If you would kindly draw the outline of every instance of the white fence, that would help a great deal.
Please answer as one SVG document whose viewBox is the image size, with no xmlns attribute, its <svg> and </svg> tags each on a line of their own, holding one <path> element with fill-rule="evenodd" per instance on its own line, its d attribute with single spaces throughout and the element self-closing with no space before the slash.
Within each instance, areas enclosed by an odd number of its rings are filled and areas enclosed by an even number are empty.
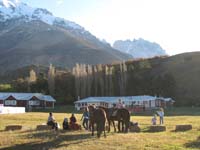
<svg viewBox="0 0 200 150">
<path fill-rule="evenodd" d="M 25 107 L 6 107 L 0 106 L 0 114 L 14 114 L 21 113 L 25 113 Z"/>
</svg>

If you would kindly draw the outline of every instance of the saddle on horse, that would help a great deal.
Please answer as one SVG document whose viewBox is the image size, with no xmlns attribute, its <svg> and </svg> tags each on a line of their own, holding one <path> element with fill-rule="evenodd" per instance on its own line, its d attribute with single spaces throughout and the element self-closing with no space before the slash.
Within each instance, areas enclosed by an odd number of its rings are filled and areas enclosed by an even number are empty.
<svg viewBox="0 0 200 150">
<path fill-rule="evenodd" d="M 114 108 L 109 110 L 111 111 L 109 112 L 110 114 L 110 116 L 115 117 L 117 116 L 118 109 Z"/>
</svg>

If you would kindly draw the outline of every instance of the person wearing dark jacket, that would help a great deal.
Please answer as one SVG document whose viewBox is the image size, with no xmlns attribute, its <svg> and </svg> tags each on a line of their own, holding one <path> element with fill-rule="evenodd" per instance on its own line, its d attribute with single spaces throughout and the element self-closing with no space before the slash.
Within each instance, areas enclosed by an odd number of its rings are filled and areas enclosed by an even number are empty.
<svg viewBox="0 0 200 150">
<path fill-rule="evenodd" d="M 77 122 L 77 120 L 74 114 L 72 112 L 72 114 L 70 118 L 70 129 L 74 130 L 78 130 L 81 129 L 80 125 L 79 125 L 75 122 Z"/>
<path fill-rule="evenodd" d="M 63 125 L 63 130 L 69 130 L 69 127 L 68 118 L 64 118 Z"/>
</svg>

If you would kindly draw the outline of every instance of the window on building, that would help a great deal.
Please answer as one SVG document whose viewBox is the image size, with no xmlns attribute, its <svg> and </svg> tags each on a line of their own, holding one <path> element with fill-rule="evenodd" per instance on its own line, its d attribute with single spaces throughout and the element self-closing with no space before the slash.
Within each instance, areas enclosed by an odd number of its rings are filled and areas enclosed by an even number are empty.
<svg viewBox="0 0 200 150">
<path fill-rule="evenodd" d="M 6 100 L 5 103 L 5 105 L 9 105 L 16 106 L 17 105 L 17 101 L 15 100 Z"/>
<path fill-rule="evenodd" d="M 29 101 L 29 105 L 34 106 L 39 106 L 40 105 L 40 101 Z"/>
</svg>

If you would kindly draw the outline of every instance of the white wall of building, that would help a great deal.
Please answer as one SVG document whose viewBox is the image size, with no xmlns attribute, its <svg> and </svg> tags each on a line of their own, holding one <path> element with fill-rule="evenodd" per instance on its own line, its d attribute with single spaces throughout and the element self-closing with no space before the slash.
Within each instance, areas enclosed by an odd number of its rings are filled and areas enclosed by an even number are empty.
<svg viewBox="0 0 200 150">
<path fill-rule="evenodd" d="M 25 107 L 5 107 L 1 106 L 0 109 L 0 114 L 14 114 L 21 113 L 25 113 Z"/>
</svg>

